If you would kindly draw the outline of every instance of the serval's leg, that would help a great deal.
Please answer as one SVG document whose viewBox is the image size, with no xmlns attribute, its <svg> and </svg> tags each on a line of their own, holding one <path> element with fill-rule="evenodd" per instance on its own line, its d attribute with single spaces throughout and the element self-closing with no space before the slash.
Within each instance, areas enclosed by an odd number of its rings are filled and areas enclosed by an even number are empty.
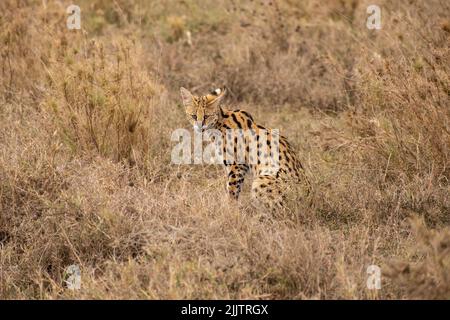
<svg viewBox="0 0 450 320">
<path fill-rule="evenodd" d="M 227 190 L 230 198 L 237 200 L 242 189 L 244 178 L 249 169 L 249 166 L 245 164 L 236 164 L 232 165 L 226 165 L 227 177 Z"/>
</svg>

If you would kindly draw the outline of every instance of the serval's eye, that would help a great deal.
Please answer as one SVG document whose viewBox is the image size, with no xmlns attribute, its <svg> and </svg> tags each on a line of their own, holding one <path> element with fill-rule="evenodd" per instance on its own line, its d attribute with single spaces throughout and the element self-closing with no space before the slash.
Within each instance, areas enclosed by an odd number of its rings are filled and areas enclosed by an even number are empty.
<svg viewBox="0 0 450 320">
<path fill-rule="evenodd" d="M 211 115 L 204 115 L 204 120 L 205 120 Z"/>
<path fill-rule="evenodd" d="M 197 116 L 195 115 L 191 115 L 191 117 L 195 120 L 197 120 Z"/>
</svg>

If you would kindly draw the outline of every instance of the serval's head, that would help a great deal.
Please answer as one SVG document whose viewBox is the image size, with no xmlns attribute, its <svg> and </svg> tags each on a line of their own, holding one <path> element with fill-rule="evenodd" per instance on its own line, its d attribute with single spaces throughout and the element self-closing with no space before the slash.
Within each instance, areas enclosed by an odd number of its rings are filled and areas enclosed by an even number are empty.
<svg viewBox="0 0 450 320">
<path fill-rule="evenodd" d="M 220 103 L 226 93 L 226 89 L 216 89 L 208 94 L 201 96 L 196 96 L 186 89 L 182 87 L 180 88 L 182 100 L 185 107 L 185 111 L 189 119 L 195 130 L 206 130 L 214 127 L 216 123 L 220 120 L 221 112 L 220 107 Z"/>
</svg>

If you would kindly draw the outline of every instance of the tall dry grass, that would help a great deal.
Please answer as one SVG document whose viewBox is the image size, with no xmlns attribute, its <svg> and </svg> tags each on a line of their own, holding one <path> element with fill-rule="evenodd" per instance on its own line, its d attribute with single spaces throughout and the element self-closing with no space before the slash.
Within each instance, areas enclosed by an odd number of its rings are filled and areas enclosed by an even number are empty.
<svg viewBox="0 0 450 320">
<path fill-rule="evenodd" d="M 170 298 L 337 299 L 450 298 L 449 101 L 449 4 L 443 1 L 378 2 L 382 9 L 382 30 L 376 31 L 365 28 L 367 1 L 210 1 L 78 1 L 82 11 L 82 31 L 66 29 L 67 1 L 5 0 L 0 5 L 0 297 L 8 299 L 109 298 Z M 246 191 L 238 205 L 225 201 L 223 169 L 213 166 L 177 166 L 170 163 L 172 130 L 187 126 L 177 92 L 181 85 L 199 92 L 221 85 L 229 87 L 228 107 L 249 110 L 261 124 L 281 129 L 297 148 L 315 188 L 310 203 L 293 204 L 294 218 L 272 218 L 254 209 Z M 81 267 L 82 289 L 71 292 L 65 284 L 65 269 L 73 263 Z M 382 272 L 382 290 L 369 290 L 366 286 L 368 265 L 380 265 Z"/>
</svg>

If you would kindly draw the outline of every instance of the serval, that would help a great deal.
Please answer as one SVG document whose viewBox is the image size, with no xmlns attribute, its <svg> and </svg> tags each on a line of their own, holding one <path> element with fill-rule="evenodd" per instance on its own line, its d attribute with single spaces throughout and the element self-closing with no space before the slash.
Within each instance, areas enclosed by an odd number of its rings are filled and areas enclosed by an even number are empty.
<svg viewBox="0 0 450 320">
<path fill-rule="evenodd" d="M 217 154 L 226 168 L 227 180 L 227 189 L 229 196 L 233 199 L 238 199 L 246 175 L 250 170 L 254 177 L 251 189 L 252 198 L 264 207 L 273 210 L 283 207 L 288 190 L 301 190 L 306 196 L 310 190 L 310 183 L 304 169 L 293 148 L 284 136 L 280 135 L 277 130 L 268 129 L 256 123 L 254 119 L 248 112 L 241 110 L 228 111 L 222 108 L 221 103 L 226 93 L 226 89 L 216 89 L 205 95 L 198 96 L 193 94 L 185 88 L 180 87 L 181 95 L 187 117 L 197 132 L 205 132 L 214 128 L 219 133 L 221 139 L 217 139 Z M 240 159 L 235 159 L 237 154 Z M 294 186 L 301 186 L 300 189 Z M 239 145 L 239 141 L 244 143 Z"/>
</svg>

